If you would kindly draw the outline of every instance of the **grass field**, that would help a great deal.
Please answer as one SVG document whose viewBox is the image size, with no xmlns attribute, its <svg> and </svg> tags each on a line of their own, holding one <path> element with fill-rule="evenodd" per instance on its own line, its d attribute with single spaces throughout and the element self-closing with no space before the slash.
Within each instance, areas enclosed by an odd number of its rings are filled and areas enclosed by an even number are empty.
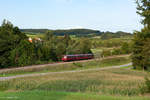
<svg viewBox="0 0 150 100">
<path fill-rule="evenodd" d="M 42 34 L 25 34 L 29 37 L 34 38 L 43 38 L 44 35 Z"/>
<path fill-rule="evenodd" d="M 27 91 L 29 92 L 25 91 L 27 92 L 12 92 L 4 93 L 0 93 L 0 100 L 149 100 L 150 98 L 148 97 L 137 97 L 139 96 L 133 97 L 128 97 L 112 96 L 101 95 L 95 94 L 90 94 L 86 93 L 88 94 L 82 93 L 76 93 L 60 92 L 56 92 L 40 91 Z"/>
<path fill-rule="evenodd" d="M 138 71 L 130 69 L 133 66 L 127 66 L 129 67 L 115 69 L 95 70 L 80 72 L 65 73 L 49 74 L 43 76 L 39 76 L 25 77 L 8 80 L 2 81 L 0 81 L 0 100 L 150 100 L 150 97 L 148 97 L 142 96 L 141 92 L 141 88 L 144 84 L 145 80 L 144 78 L 150 74 L 142 71 Z M 129 61 L 131 60 L 127 57 L 117 57 L 119 58 L 114 58 L 106 59 L 100 62 L 100 63 L 96 60 L 89 62 L 84 62 L 69 64 L 61 66 L 61 65 L 50 68 L 48 67 L 47 71 L 63 71 L 65 67 L 68 67 L 64 70 L 74 70 L 83 69 L 104 67 L 109 66 L 116 65 L 120 65 L 131 62 Z M 37 70 L 32 71 L 35 72 L 45 71 L 43 69 Z M 73 66 L 74 64 L 75 68 L 71 66 Z"/>
<path fill-rule="evenodd" d="M 17 75 L 26 74 L 39 73 L 54 72 L 64 71 L 75 70 L 82 70 L 86 69 L 99 68 L 111 66 L 126 64 L 131 62 L 130 58 L 128 57 L 118 57 L 114 58 L 110 58 L 102 60 L 96 60 L 85 62 L 77 62 L 69 64 L 56 65 L 41 67 L 43 68 L 38 68 L 22 69 L 16 70 L 16 69 L 8 71 L 0 72 L 0 77 L 12 76 Z"/>
<path fill-rule="evenodd" d="M 124 69 L 108 69 L 106 70 L 88 71 L 84 72 L 68 73 L 51 74 L 43 76 L 39 76 L 19 78 L 0 82 L 0 91 L 6 91 L 4 92 L 15 91 L 29 91 L 36 90 L 51 91 L 70 92 L 76 92 L 91 93 L 95 93 L 109 95 L 131 96 L 136 96 L 141 95 L 140 86 L 142 86 L 144 82 L 144 77 L 148 75 L 146 72 L 141 72 L 132 70 Z"/>
</svg>

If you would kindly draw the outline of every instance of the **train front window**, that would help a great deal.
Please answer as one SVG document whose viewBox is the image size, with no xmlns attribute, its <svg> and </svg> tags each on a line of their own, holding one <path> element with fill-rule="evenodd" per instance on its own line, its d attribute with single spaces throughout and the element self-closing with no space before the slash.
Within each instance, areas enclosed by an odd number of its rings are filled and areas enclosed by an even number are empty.
<svg viewBox="0 0 150 100">
<path fill-rule="evenodd" d="M 67 59 L 67 56 L 64 56 L 64 59 Z"/>
</svg>

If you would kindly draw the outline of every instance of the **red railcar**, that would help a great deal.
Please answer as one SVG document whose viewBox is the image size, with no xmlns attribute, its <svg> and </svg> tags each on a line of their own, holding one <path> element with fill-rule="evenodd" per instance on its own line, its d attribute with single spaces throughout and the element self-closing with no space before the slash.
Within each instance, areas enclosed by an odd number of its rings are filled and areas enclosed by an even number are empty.
<svg viewBox="0 0 150 100">
<path fill-rule="evenodd" d="M 80 60 L 93 59 L 94 57 L 94 55 L 92 54 L 78 54 L 74 55 L 65 55 L 62 57 L 62 61 L 69 61 Z"/>
</svg>

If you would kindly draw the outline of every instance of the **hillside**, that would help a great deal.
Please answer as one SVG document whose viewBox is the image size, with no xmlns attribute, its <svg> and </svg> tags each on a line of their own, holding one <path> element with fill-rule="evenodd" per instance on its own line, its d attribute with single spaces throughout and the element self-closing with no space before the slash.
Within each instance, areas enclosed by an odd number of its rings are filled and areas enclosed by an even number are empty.
<svg viewBox="0 0 150 100">
<path fill-rule="evenodd" d="M 56 35 L 61 35 L 61 36 L 66 34 L 73 35 L 87 35 L 91 34 L 96 35 L 100 35 L 101 33 L 101 32 L 97 30 L 85 29 L 70 29 L 66 30 L 50 30 L 48 31 L 54 31 L 52 32 Z M 45 33 L 47 31 L 49 30 L 48 29 L 19 29 L 23 32 L 28 33 L 38 34 L 39 33 Z"/>
<path fill-rule="evenodd" d="M 74 35 L 78 37 L 85 36 L 91 36 L 89 37 L 94 36 L 101 36 L 101 39 L 108 39 L 115 38 L 128 37 L 132 36 L 132 34 L 127 32 L 120 31 L 116 32 L 112 32 L 106 31 L 107 32 L 102 32 L 98 30 L 86 29 L 72 29 L 64 30 L 66 29 L 62 30 L 56 30 L 42 29 L 20 29 L 22 32 L 30 34 L 40 34 L 38 33 L 42 34 L 46 32 L 47 31 L 52 31 L 55 35 L 60 36 L 64 36 L 65 34 Z"/>
<path fill-rule="evenodd" d="M 117 38 L 126 37 L 131 37 L 133 34 L 125 32 L 120 31 L 113 33 L 115 32 L 111 32 L 107 31 L 108 32 L 103 32 L 105 33 L 101 34 L 101 39 L 104 39 L 102 40 L 107 39 Z"/>
<path fill-rule="evenodd" d="M 20 29 L 21 32 L 28 33 L 38 34 L 39 33 L 46 33 L 44 32 L 48 31 L 48 29 Z"/>
</svg>

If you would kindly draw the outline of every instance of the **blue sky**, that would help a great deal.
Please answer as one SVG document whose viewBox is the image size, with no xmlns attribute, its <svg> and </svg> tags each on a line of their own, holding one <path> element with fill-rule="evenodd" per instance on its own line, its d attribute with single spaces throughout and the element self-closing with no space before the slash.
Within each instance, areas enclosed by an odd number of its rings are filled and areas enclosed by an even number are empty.
<svg viewBox="0 0 150 100">
<path fill-rule="evenodd" d="M 135 0 L 0 0 L 0 19 L 1 23 L 4 19 L 11 21 L 14 25 L 19 27 L 20 28 L 40 28 L 57 29 L 61 29 L 80 28 L 84 28 L 95 29 L 103 31 L 114 31 L 112 32 L 121 31 L 132 32 L 135 30 L 139 30 L 143 27 L 140 23 L 141 17 L 136 14 L 136 7 Z"/>
</svg>

